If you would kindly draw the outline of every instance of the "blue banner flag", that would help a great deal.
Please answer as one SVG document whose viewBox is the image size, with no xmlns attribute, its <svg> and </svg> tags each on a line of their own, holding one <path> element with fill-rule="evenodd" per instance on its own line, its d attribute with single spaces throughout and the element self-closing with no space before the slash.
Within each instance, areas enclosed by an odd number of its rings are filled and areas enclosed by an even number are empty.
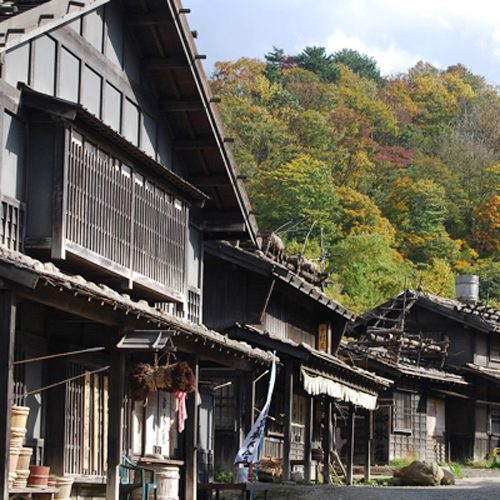
<svg viewBox="0 0 500 500">
<path fill-rule="evenodd" d="M 276 366 L 275 355 L 273 352 L 273 358 L 270 376 L 269 380 L 269 384 L 266 402 L 262 410 L 253 427 L 247 436 L 235 459 L 234 463 L 244 463 L 248 464 L 257 462 L 256 457 L 260 442 L 265 430 L 266 420 L 268 415 L 274 389 L 276 376 Z"/>
</svg>

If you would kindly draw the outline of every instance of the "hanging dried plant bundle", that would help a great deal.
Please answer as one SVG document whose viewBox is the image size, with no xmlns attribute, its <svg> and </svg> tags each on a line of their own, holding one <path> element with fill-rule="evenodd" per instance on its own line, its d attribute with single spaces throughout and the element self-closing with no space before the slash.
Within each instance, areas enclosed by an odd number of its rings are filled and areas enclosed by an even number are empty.
<svg viewBox="0 0 500 500">
<path fill-rule="evenodd" d="M 189 366 L 186 361 L 182 361 L 172 365 L 171 378 L 172 379 L 171 386 L 172 391 L 180 391 L 188 393 L 195 391 L 196 387 L 196 379 L 193 372 Z"/>
<path fill-rule="evenodd" d="M 128 380 L 130 392 L 130 396 L 133 401 L 145 401 L 152 389 L 151 383 L 150 382 L 153 377 L 154 368 L 148 364 L 140 363 L 133 368 L 129 374 Z"/>
<path fill-rule="evenodd" d="M 142 401 L 146 400 L 150 392 L 159 389 L 171 389 L 172 391 L 193 392 L 196 387 L 196 380 L 193 372 L 187 362 L 183 361 L 169 365 L 152 367 L 149 364 L 141 363 L 135 366 L 130 373 L 128 379 L 131 399 L 135 401 Z"/>
</svg>

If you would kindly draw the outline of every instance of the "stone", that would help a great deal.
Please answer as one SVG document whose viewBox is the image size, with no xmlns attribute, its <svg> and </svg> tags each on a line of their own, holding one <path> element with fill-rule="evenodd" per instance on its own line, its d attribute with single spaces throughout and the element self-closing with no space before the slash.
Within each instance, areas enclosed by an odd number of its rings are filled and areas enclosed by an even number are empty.
<svg viewBox="0 0 500 500">
<path fill-rule="evenodd" d="M 423 460 L 418 460 L 413 462 L 409 465 L 400 469 L 396 477 L 400 477 L 402 486 L 435 486 L 440 485 L 444 475 L 443 470 L 434 462 Z"/>
<path fill-rule="evenodd" d="M 443 470 L 444 475 L 441 481 L 441 485 L 454 485 L 455 483 L 455 477 L 451 471 L 444 469 Z"/>
</svg>

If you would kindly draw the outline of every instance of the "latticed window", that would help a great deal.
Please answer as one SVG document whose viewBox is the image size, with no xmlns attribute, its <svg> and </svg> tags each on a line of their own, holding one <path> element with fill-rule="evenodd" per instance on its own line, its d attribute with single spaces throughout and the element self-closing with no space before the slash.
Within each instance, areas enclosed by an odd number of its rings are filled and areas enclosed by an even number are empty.
<svg viewBox="0 0 500 500">
<path fill-rule="evenodd" d="M 215 392 L 215 415 L 214 422 L 217 429 L 234 429 L 235 409 L 235 405 L 234 384 L 225 385 L 230 379 L 226 377 L 224 378 L 213 378 L 213 383 L 218 388 Z"/>
<path fill-rule="evenodd" d="M 105 475 L 107 462 L 108 396 L 108 376 L 103 373 L 89 373 L 93 369 L 71 362 L 68 366 L 68 379 L 72 379 L 66 383 L 65 441 L 65 473 L 80 475 L 94 475 L 101 476 Z"/>
<path fill-rule="evenodd" d="M 500 407 L 496 406 L 491 406 L 490 412 L 491 424 L 491 434 L 498 435 L 496 436 L 500 435 Z"/>
<path fill-rule="evenodd" d="M 394 432 L 402 431 L 406 432 L 411 430 L 412 426 L 412 394 L 406 393 L 396 392 L 394 396 L 394 405 L 393 424 L 393 428 Z"/>
<path fill-rule="evenodd" d="M 500 361 L 500 335 L 498 334 L 492 334 L 490 338 L 490 357 L 491 359 Z"/>
<path fill-rule="evenodd" d="M 167 286 L 176 291 L 183 291 L 185 284 L 185 255 L 187 224 L 187 210 L 186 205 L 132 167 L 88 140 L 80 134 L 73 132 L 69 155 L 67 194 L 66 233 L 67 240 L 107 260 L 148 279 Z"/>
<path fill-rule="evenodd" d="M 4 196 L 0 206 L 0 242 L 6 246 L 11 250 L 17 251 L 21 249 L 24 219 L 24 204 L 16 200 L 11 200 Z"/>
<path fill-rule="evenodd" d="M 13 371 L 13 382 L 14 380 L 13 394 L 14 398 L 13 403 L 20 406 L 24 406 L 26 402 L 25 394 L 27 389 L 26 386 L 26 376 L 25 369 L 26 365 L 24 363 L 14 364 Z M 24 351 L 16 349 L 14 355 L 16 362 L 24 361 L 26 357 Z"/>
</svg>

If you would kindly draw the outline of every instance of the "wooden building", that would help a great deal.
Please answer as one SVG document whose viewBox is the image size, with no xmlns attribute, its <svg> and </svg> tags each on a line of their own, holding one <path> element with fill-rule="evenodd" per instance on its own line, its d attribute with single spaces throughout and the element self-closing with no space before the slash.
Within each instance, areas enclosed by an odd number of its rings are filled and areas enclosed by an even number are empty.
<svg viewBox="0 0 500 500">
<path fill-rule="evenodd" d="M 341 361 L 336 355 L 345 327 L 354 320 L 354 315 L 285 265 L 256 250 L 238 247 L 225 242 L 208 242 L 205 247 L 204 320 L 209 327 L 264 350 L 277 352 L 281 363 L 261 456 L 283 458 L 283 479 L 289 479 L 295 466 L 302 466 L 307 479 L 313 478 L 312 457 L 317 461 L 323 453 L 326 458 L 323 472 L 327 483 L 330 478 L 330 457 L 335 448 L 335 421 L 346 418 L 350 445 L 347 458 L 349 480 L 352 480 L 354 425 L 355 410 L 359 408 L 359 415 L 369 428 L 371 410 L 376 409 L 378 392 L 390 385 L 389 381 Z M 226 470 L 231 467 L 242 436 L 242 425 L 234 427 L 233 410 L 241 415 L 235 421 L 253 420 L 254 410 L 249 414 L 248 408 L 260 408 L 267 389 L 265 381 L 255 382 L 257 403 L 234 405 L 234 388 L 238 387 L 238 374 L 220 370 L 211 370 L 204 375 L 221 383 L 232 379 L 236 382 L 216 394 L 215 432 L 216 436 L 215 464 Z M 369 449 L 370 440 L 366 439 L 365 455 Z M 239 411 L 243 406 L 247 412 Z"/>
<path fill-rule="evenodd" d="M 414 291 L 406 292 L 358 318 L 349 335 L 359 339 L 344 344 L 344 353 L 357 365 L 371 370 L 394 381 L 393 387 L 381 396 L 385 408 L 381 405 L 378 416 L 381 452 L 373 461 L 383 464 L 394 458 L 416 457 L 440 460 L 465 462 L 470 459 L 482 460 L 500 444 L 500 349 L 500 312 L 480 304 L 470 304 Z"/>
<path fill-rule="evenodd" d="M 199 375 L 200 367 L 240 369 L 251 380 L 271 364 L 271 354 L 225 337 L 202 326 L 203 242 L 219 238 L 256 240 L 257 227 L 216 108 L 217 99 L 212 96 L 185 16 L 190 12 L 177 0 L 86 0 L 79 2 L 64 0 L 3 1 L 0 10 L 0 127 L 3 139 L 0 157 L 0 322 L 0 470 L 0 492 L 7 499 L 11 402 L 31 407 L 26 444 L 34 448 L 33 461 L 49 466 L 54 474 L 74 478 L 73 497 L 117 499 L 118 483 L 117 468 L 123 452 L 135 459 L 155 452 L 158 461 L 180 467 L 182 499 L 196 499 L 198 430 L 198 417 L 207 418 Z M 178 360 L 186 361 L 196 377 L 196 393 L 187 397 L 188 419 L 184 433 L 176 431 L 177 415 L 171 390 L 152 392 L 146 408 L 127 398 L 126 377 L 129 369 L 139 362 L 154 363 L 154 352 L 173 345 Z M 30 358 L 70 352 L 86 352 L 27 363 Z M 41 393 L 38 389 L 68 380 Z"/>
</svg>

